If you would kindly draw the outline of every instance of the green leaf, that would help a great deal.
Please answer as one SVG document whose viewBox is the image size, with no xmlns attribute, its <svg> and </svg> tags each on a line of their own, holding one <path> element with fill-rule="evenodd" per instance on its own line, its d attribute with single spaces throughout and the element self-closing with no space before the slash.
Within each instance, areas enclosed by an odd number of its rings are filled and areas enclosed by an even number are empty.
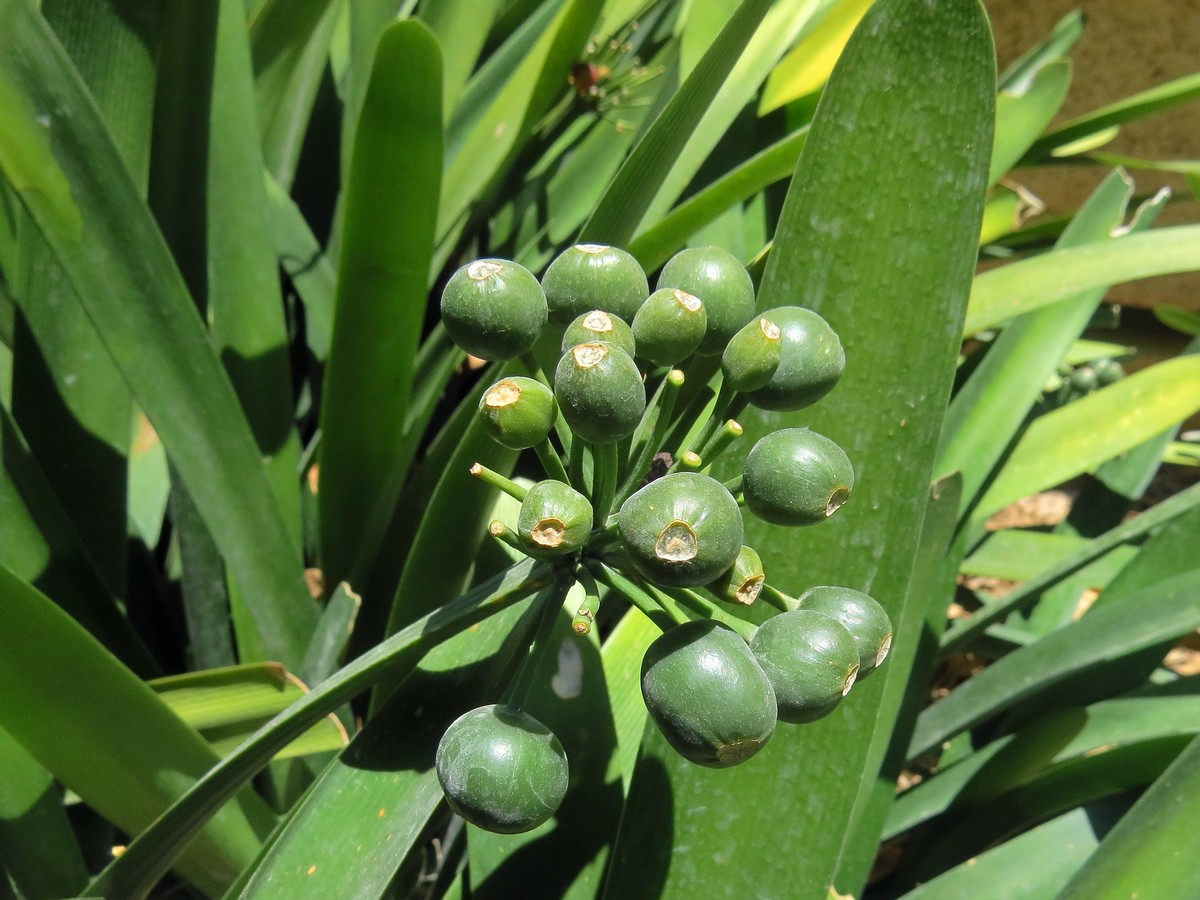
<svg viewBox="0 0 1200 900">
<path fill-rule="evenodd" d="M 753 196 L 768 186 L 789 176 L 795 169 L 797 158 L 808 136 L 808 127 L 804 126 L 758 153 L 682 203 L 652 226 L 633 239 L 628 249 L 647 271 L 654 271 L 685 245 L 689 237 L 732 206 Z"/>
<path fill-rule="evenodd" d="M 348 643 L 362 602 L 344 581 L 335 590 L 329 599 L 314 631 L 300 674 L 302 680 L 311 687 L 319 684 L 335 672 Z"/>
<path fill-rule="evenodd" d="M 1079 294 L 1051 306 L 1026 313 L 1010 323 L 954 397 L 944 420 L 937 472 L 961 471 L 964 479 L 963 509 L 971 508 L 992 471 L 1007 451 L 1074 338 L 1085 329 L 1108 286 Z M 1094 241 L 1105 246 L 1121 222 L 1133 185 L 1123 173 L 1114 172 L 1097 188 L 1073 218 L 1061 237 L 1058 246 L 1066 247 Z M 1138 216 L 1132 228 L 1143 228 L 1154 215 Z"/>
<path fill-rule="evenodd" d="M 38 15 L 22 0 L 0 2 L 0 93 L 7 108 L 23 111 L 0 124 L 0 166 L 42 231 L 138 402 L 146 412 L 210 528 L 235 581 L 248 596 L 275 598 L 274 604 L 255 604 L 257 623 L 269 652 L 283 662 L 298 665 L 289 648 L 303 646 L 317 614 L 303 584 L 298 550 L 288 534 L 261 463 L 260 454 L 238 402 L 170 254 L 75 73 Z M 38 114 L 51 117 L 48 130 L 36 125 Z M 53 153 L 44 134 L 54 133 Z"/>
<path fill-rule="evenodd" d="M 626 793 L 632 779 L 647 716 L 647 711 L 641 694 L 639 673 L 641 660 L 647 648 L 661 633 L 660 629 L 638 610 L 630 608 L 625 614 L 604 643 L 602 654 L 609 696 L 616 732 L 621 770 Z"/>
<path fill-rule="evenodd" d="M 1094 608 L 1080 619 L 999 660 L 926 710 L 921 716 L 909 750 L 910 758 L 927 752 L 958 733 L 981 722 L 1075 674 L 1102 667 L 1107 662 L 1168 641 L 1200 625 L 1200 569 L 1193 569 L 1123 596 L 1120 601 Z"/>
<path fill-rule="evenodd" d="M 759 296 L 760 308 L 803 302 L 827 318 L 844 342 L 848 364 L 844 378 L 825 402 L 795 415 L 746 414 L 747 445 L 774 428 L 804 423 L 838 441 L 855 462 L 858 485 L 854 499 L 820 528 L 782 531 L 747 518 L 747 542 L 760 551 L 769 581 L 795 594 L 811 584 L 841 584 L 868 590 L 888 608 L 902 633 L 923 610 L 904 601 L 925 508 L 912 502 L 929 490 L 938 417 L 914 416 L 911 411 L 945 404 L 961 337 L 961 316 L 974 265 L 990 147 L 995 92 L 990 35 L 980 6 L 971 0 L 938 3 L 880 0 L 859 25 L 828 84 L 785 203 Z M 606 887 L 608 896 L 713 894 L 824 897 L 832 880 L 873 739 L 886 742 L 898 710 L 879 705 L 890 681 L 905 682 L 908 672 L 892 661 L 864 683 L 830 717 L 802 728 L 781 727 L 763 751 L 739 769 L 717 772 L 692 767 L 675 756 L 656 733 L 643 744 Z M 802 784 L 810 814 L 797 813 L 794 793 L 778 787 Z M 731 841 L 729 835 L 759 833 L 770 822 L 770 841 Z M 728 452 L 715 467 L 726 477 L 736 473 L 738 461 Z M 914 315 L 912 284 L 920 284 L 920 315 Z"/>
<path fill-rule="evenodd" d="M 1163 228 L 1144 234 L 1133 234 L 1115 241 L 1089 244 L 1053 251 L 983 273 L 974 282 L 964 330 L 965 336 L 971 336 L 1021 314 L 1068 298 L 1083 291 L 1154 276 L 1199 269 L 1200 225 Z"/>
<path fill-rule="evenodd" d="M 999 87 L 1002 91 L 1013 90 L 1019 93 L 1024 89 L 1024 85 L 1038 73 L 1045 65 L 1064 58 L 1084 32 L 1084 19 L 1082 13 L 1077 10 L 1069 13 L 1056 23 L 1050 36 L 1021 55 L 999 78 Z"/>
<path fill-rule="evenodd" d="M 1194 859 L 1183 849 L 1191 845 L 1194 835 L 1194 802 L 1200 787 L 1200 738 L 1196 738 L 1105 837 L 1100 846 L 1060 894 L 1064 898 L 1112 898 L 1136 896 L 1186 896 L 1194 892 L 1196 885 Z"/>
<path fill-rule="evenodd" d="M 805 33 L 801 39 L 774 68 L 764 86 L 758 108 L 759 116 L 813 93 L 823 87 L 852 33 L 874 0 L 843 0 L 830 4 L 816 25 Z"/>
<path fill-rule="evenodd" d="M 266 724 L 205 774 L 190 790 L 137 839 L 90 884 L 90 893 L 105 896 L 136 896 L 152 887 L 208 819 L 262 768 L 267 765 L 275 753 L 324 716 L 332 712 L 387 674 L 405 673 L 415 667 L 429 650 L 473 625 L 530 596 L 553 580 L 547 567 L 527 561 L 504 572 L 443 607 L 417 621 L 347 665 Z"/>
<path fill-rule="evenodd" d="M 1023 582 L 1036 576 L 1089 545 L 1087 539 L 1068 534 L 1048 533 L 1015 529 L 1004 529 L 993 533 L 962 563 L 960 570 L 963 574 L 984 576 Z M 1116 547 L 1100 557 L 1095 564 L 1083 567 L 1078 574 L 1087 580 L 1090 585 L 1101 588 L 1137 554 L 1136 547 Z"/>
<path fill-rule="evenodd" d="M 392 23 L 382 34 L 358 124 L 346 196 L 332 343 L 326 367 L 321 413 L 320 535 L 322 571 L 330 586 L 348 579 L 357 587 L 379 547 L 363 545 L 364 528 L 379 508 L 391 509 L 400 487 L 388 479 L 398 457 L 412 390 L 413 362 L 424 317 L 442 165 L 441 55 L 435 38 L 419 20 Z M 396 148 L 404 148 L 402 160 L 397 159 Z"/>
<path fill-rule="evenodd" d="M 87 884 L 87 870 L 62 802 L 62 792 L 51 773 L 44 768 L 4 729 L 0 727 L 0 851 L 5 871 L 22 897 L 73 897 Z"/>
<path fill-rule="evenodd" d="M 1036 599 L 1039 594 L 1125 542 L 1131 541 L 1176 518 L 1194 512 L 1200 505 L 1200 485 L 1194 485 L 1151 508 L 1132 520 L 1116 526 L 998 600 L 977 611 L 970 619 L 952 626 L 941 640 L 943 653 L 953 652 L 967 643 L 990 625 L 1023 608 Z M 1136 587 L 1144 586 L 1145 582 L 1139 580 L 1159 571 L 1162 562 L 1153 560 L 1143 568 L 1139 563 Z M 1172 529 L 1172 536 L 1186 531 L 1191 527 L 1190 515 L 1185 526 Z M 1178 552 L 1172 547 L 1167 556 L 1176 556 Z"/>
<path fill-rule="evenodd" d="M 209 747 L 141 682 L 45 597 L 4 568 L 0 569 L 0 680 L 6 687 L 0 694 L 0 725 L 64 784 L 128 834 L 138 834 L 218 760 Z M 229 884 L 256 853 L 260 837 L 272 828 L 273 817 L 259 797 L 247 791 L 200 832 L 200 837 L 179 860 L 179 870 L 205 890 L 218 891 Z"/>
<path fill-rule="evenodd" d="M 1178 307 L 1167 305 L 1157 305 L 1153 310 L 1155 317 L 1160 321 L 1172 328 L 1185 334 L 1193 336 L 1200 334 L 1200 313 Z"/>
<path fill-rule="evenodd" d="M 958 900 L 966 895 L 979 900 L 1037 900 L 1059 896 L 1059 891 L 1095 849 L 1111 824 L 1111 802 L 1075 809 L 1010 840 L 950 870 L 904 895 L 909 900 Z"/>
<path fill-rule="evenodd" d="M 280 185 L 290 189 L 320 80 L 325 72 L 332 32 L 343 7 L 342 0 L 267 0 L 256 12 L 250 24 L 249 37 L 253 59 L 257 116 L 262 135 L 262 153 L 267 170 Z"/>
<path fill-rule="evenodd" d="M 770 0 L 745 0 L 680 88 L 640 137 L 581 230 L 579 239 L 622 246 L 627 244 L 703 117 L 771 6 Z"/>
<path fill-rule="evenodd" d="M 1118 126 L 1156 112 L 1166 110 L 1200 96 L 1200 74 L 1191 74 L 1144 91 L 1072 120 L 1034 143 L 1025 155 L 1025 161 L 1032 163 L 1043 161 L 1046 157 L 1069 155 L 1073 147 L 1082 141 L 1099 140 L 1106 143 L 1116 132 Z"/>
<path fill-rule="evenodd" d="M 476 64 L 494 20 L 499 4 L 498 0 L 428 0 L 420 5 L 419 14 L 443 47 L 453 51 L 443 55 L 443 108 L 448 111 L 454 109 Z"/>
<path fill-rule="evenodd" d="M 1088 396 L 1036 419 L 1019 439 L 1005 465 L 980 500 L 974 515 L 980 520 L 1016 500 L 1090 470 L 1200 410 L 1200 356 L 1192 355 L 1169 360 L 1138 372 Z"/>
<path fill-rule="evenodd" d="M 1059 60 L 1045 64 L 1031 77 L 1020 82 L 1020 86 L 1001 90 L 997 99 L 997 119 L 995 140 L 989 175 L 989 184 L 994 184 L 1016 164 L 1058 112 L 1066 98 L 1071 80 L 1071 67 L 1067 60 Z"/>
<path fill-rule="evenodd" d="M 222 755 L 233 749 L 267 720 L 281 712 L 305 693 L 306 688 L 279 664 L 261 663 L 206 670 L 152 680 L 148 684 L 172 711 L 197 731 Z M 307 753 L 339 749 L 347 743 L 346 733 L 335 719 L 327 717 L 281 751 L 276 758 L 286 758 Z"/>
</svg>

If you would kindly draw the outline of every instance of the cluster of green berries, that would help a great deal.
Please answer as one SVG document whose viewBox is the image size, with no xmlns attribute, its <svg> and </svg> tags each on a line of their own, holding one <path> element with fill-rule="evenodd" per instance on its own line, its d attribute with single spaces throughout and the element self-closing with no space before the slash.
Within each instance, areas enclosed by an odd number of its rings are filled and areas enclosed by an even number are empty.
<svg viewBox="0 0 1200 900">
<path fill-rule="evenodd" d="M 743 265 L 715 246 L 684 250 L 663 267 L 654 292 L 637 260 L 619 248 L 585 243 L 568 249 L 551 263 L 540 280 L 515 262 L 486 258 L 461 267 L 448 282 L 441 303 L 442 321 L 459 348 L 486 361 L 520 360 L 528 374 L 504 377 L 487 388 L 477 410 L 489 435 L 507 448 L 536 450 L 548 477 L 527 488 L 477 464 L 471 472 L 521 502 L 515 523 L 492 522 L 490 533 L 520 553 L 555 565 L 585 589 L 573 627 L 585 635 L 593 624 L 602 585 L 651 616 L 665 631 L 644 654 L 641 690 L 651 717 L 672 747 L 694 763 L 722 768 L 742 763 L 765 745 L 779 721 L 804 724 L 831 713 L 854 684 L 884 661 L 893 635 L 886 611 L 868 595 L 845 587 L 817 586 L 794 598 L 767 584 L 760 556 L 744 543 L 743 506 L 762 520 L 787 527 L 823 522 L 847 500 L 855 482 L 850 460 L 835 442 L 806 428 L 785 428 L 766 435 L 749 450 L 741 476 L 722 483 L 707 470 L 743 433 L 735 418 L 748 404 L 776 412 L 802 409 L 830 392 L 846 363 L 839 337 L 817 313 L 795 305 L 756 312 L 753 282 Z M 512 702 L 469 711 L 448 728 L 437 751 L 437 772 L 450 806 L 471 823 L 502 833 L 529 830 L 552 816 L 566 792 L 568 767 L 561 744 L 551 732 Z M 756 628 L 735 612 L 759 600 L 779 612 Z M 549 379 L 537 361 L 558 354 Z M 686 371 L 698 373 L 697 383 L 685 390 Z M 719 370 L 719 389 L 707 386 Z"/>
</svg>

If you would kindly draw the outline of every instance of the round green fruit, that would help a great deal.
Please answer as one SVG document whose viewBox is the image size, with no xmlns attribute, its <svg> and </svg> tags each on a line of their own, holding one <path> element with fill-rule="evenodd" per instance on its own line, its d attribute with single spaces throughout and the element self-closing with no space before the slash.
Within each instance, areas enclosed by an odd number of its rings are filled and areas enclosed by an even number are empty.
<svg viewBox="0 0 1200 900">
<path fill-rule="evenodd" d="M 669 586 L 699 586 L 713 581 L 735 563 L 742 548 L 743 522 L 738 503 L 722 484 L 706 474 L 677 472 L 653 481 L 630 496 L 618 511 L 618 528 L 622 545 L 633 566 L 650 581 Z"/>
<path fill-rule="evenodd" d="M 797 609 L 770 618 L 759 627 L 750 643 L 751 649 L 773 687 L 777 701 L 779 721 L 802 723 L 814 721 L 830 713 L 850 690 L 856 679 L 860 665 L 857 649 L 852 636 L 840 622 L 832 617 L 812 610 Z"/>
<path fill-rule="evenodd" d="M 540 558 L 561 556 L 576 552 L 586 544 L 593 525 L 593 508 L 587 498 L 562 481 L 546 480 L 533 485 L 527 493 L 521 505 L 517 525 L 518 541 L 528 555 Z"/>
<path fill-rule="evenodd" d="M 781 307 L 764 312 L 762 316 L 777 325 L 781 333 L 780 360 L 768 383 L 748 395 L 752 404 L 765 410 L 790 411 L 804 408 L 824 396 L 836 385 L 845 368 L 845 356 L 839 337 L 823 318 L 813 311 L 799 307 Z"/>
<path fill-rule="evenodd" d="M 563 355 L 555 369 L 554 392 L 564 417 L 574 433 L 590 443 L 599 444 L 615 442 L 633 433 L 639 423 L 646 406 L 645 389 L 641 374 L 632 358 L 615 345 L 602 342 L 590 342 L 575 346 Z"/>
<path fill-rule="evenodd" d="M 858 677 L 862 680 L 884 662 L 891 648 L 893 637 L 892 623 L 887 613 L 881 605 L 866 593 L 845 587 L 835 586 L 817 586 L 807 590 L 798 598 L 799 608 L 819 612 L 836 619 L 844 626 L 854 640 L 860 663 Z"/>
<path fill-rule="evenodd" d="M 528 831 L 550 818 L 560 805 L 568 787 L 568 763 L 561 744 L 555 735 L 533 717 L 502 705 L 490 705 L 473 710 L 454 720 L 441 739 L 436 754 L 436 771 L 449 805 L 453 811 L 472 824 L 489 831 L 509 834 Z"/>
<path fill-rule="evenodd" d="M 557 325 L 565 325 L 580 315 L 594 309 L 615 313 L 626 321 L 631 321 L 637 310 L 649 293 L 648 279 L 637 260 L 624 250 L 600 244 L 580 244 L 567 249 L 552 262 L 543 275 L 542 284 L 548 303 L 550 320 Z"/>
<path fill-rule="evenodd" d="M 707 356 L 720 355 L 733 335 L 754 317 L 755 303 L 753 282 L 745 268 L 732 254 L 718 246 L 684 249 L 671 258 L 663 268 L 657 282 L 657 289 L 676 288 L 699 297 L 703 303 L 707 314 L 707 331 L 696 353 Z"/>
<path fill-rule="evenodd" d="M 634 318 L 632 328 L 639 356 L 657 365 L 671 366 L 687 358 L 698 348 L 706 332 L 707 314 L 703 302 L 696 296 L 674 287 L 655 291 L 641 306 Z"/>
<path fill-rule="evenodd" d="M 507 360 L 520 355 L 533 347 L 547 321 L 546 298 L 538 281 L 528 270 L 514 262 L 498 259 L 481 259 L 464 266 L 455 272 L 444 289 L 441 302 L 442 319 L 449 334 L 456 344 L 467 353 L 486 360 Z"/>
<path fill-rule="evenodd" d="M 628 324 L 618 316 L 601 310 L 592 310 L 577 317 L 567 328 L 562 339 L 560 352 L 565 354 L 574 347 L 582 343 L 603 342 L 617 346 L 630 356 L 634 357 L 636 345 L 633 332 Z"/>
<path fill-rule="evenodd" d="M 482 397 L 478 408 L 478 412 L 490 437 L 502 446 L 516 450 L 527 449 L 540 443 L 550 434 L 557 416 L 557 403 L 550 388 L 534 379 L 522 376 L 514 376 L 497 381 Z"/>
<path fill-rule="evenodd" d="M 805 428 L 789 428 L 770 433 L 758 441 L 748 455 L 745 463 L 742 487 L 747 506 L 754 515 L 767 522 L 788 526 L 799 526 L 819 523 L 831 515 L 847 500 L 854 485 L 853 469 L 844 451 L 831 439 Z"/>
<path fill-rule="evenodd" d="M 744 762 L 760 750 L 773 734 L 777 719 L 776 700 L 770 683 L 745 642 L 735 632 L 706 619 L 677 626 L 664 633 L 646 650 L 640 675 L 643 698 L 655 724 L 673 748 L 692 763 L 723 769 Z"/>
<path fill-rule="evenodd" d="M 739 330 L 728 342 L 722 355 L 722 371 L 726 385 L 739 393 L 750 393 L 766 385 L 777 370 L 781 358 L 782 346 L 782 332 L 775 323 L 764 317 L 758 317 Z"/>
</svg>

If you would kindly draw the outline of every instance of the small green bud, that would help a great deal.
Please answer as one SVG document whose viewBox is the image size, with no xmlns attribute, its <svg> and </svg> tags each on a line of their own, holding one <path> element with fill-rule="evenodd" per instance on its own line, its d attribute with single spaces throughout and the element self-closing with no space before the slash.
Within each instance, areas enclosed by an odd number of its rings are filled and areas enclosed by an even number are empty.
<svg viewBox="0 0 1200 900">
<path fill-rule="evenodd" d="M 441 313 L 446 329 L 456 344 L 467 353 L 488 360 L 508 360 L 532 349 L 547 320 L 546 298 L 537 280 L 528 270 L 514 262 L 498 259 L 481 259 L 463 266 L 454 273 L 444 289 L 441 302 Z"/>
<path fill-rule="evenodd" d="M 1099 386 L 1099 381 L 1095 369 L 1089 366 L 1082 366 L 1074 370 L 1070 378 L 1071 386 L 1080 393 L 1086 394 L 1096 390 Z"/>
<path fill-rule="evenodd" d="M 729 341 L 722 356 L 722 370 L 726 384 L 738 393 L 749 393 L 765 386 L 771 379 L 779 365 L 782 348 L 781 329 L 767 318 L 759 317 L 740 329 Z"/>
<path fill-rule="evenodd" d="M 469 822 L 488 831 L 510 834 L 528 831 L 550 818 L 562 802 L 568 786 L 568 763 L 560 741 L 546 726 L 526 713 L 501 705 L 489 705 L 467 712 L 452 723 L 440 739 L 435 758 L 436 771 L 450 808 Z"/>
<path fill-rule="evenodd" d="M 695 352 L 705 335 L 707 326 L 707 314 L 703 302 L 696 296 L 675 288 L 656 290 L 642 305 L 633 319 L 632 329 L 640 356 L 658 365 L 670 366 L 682 361 Z"/>
<path fill-rule="evenodd" d="M 849 497 L 854 484 L 854 473 L 848 457 L 836 443 L 824 436 L 805 428 L 789 428 L 770 433 L 759 440 L 748 454 L 744 469 L 742 487 L 748 509 L 759 518 L 773 524 L 796 526 L 816 524 L 833 514 Z"/>
<path fill-rule="evenodd" d="M 560 359 L 555 374 L 554 392 L 567 423 L 579 437 L 594 444 L 615 442 L 633 433 L 639 423 L 647 402 L 641 374 L 632 358 L 617 346 L 601 342 L 576 345 Z"/>
<path fill-rule="evenodd" d="M 531 486 L 522 503 L 518 515 L 517 534 L 521 549 L 530 556 L 541 558 L 561 556 L 576 552 L 586 544 L 593 525 L 593 509 L 587 498 L 562 481 L 546 480 Z"/>
<path fill-rule="evenodd" d="M 697 586 L 709 583 L 731 567 L 738 557 L 743 542 L 743 523 L 738 503 L 722 484 L 704 473 L 677 472 L 653 481 L 630 496 L 618 511 L 618 525 L 621 542 L 634 567 L 649 580 L 668 586 Z"/>
<path fill-rule="evenodd" d="M 670 745 L 688 761 L 713 768 L 727 768 L 745 761 L 758 752 L 773 735 L 777 719 L 776 701 L 769 681 L 746 644 L 736 633 L 709 620 L 700 620 L 680 625 L 664 633 L 648 649 L 643 660 L 641 674 L 642 694 L 651 717 Z"/>
<path fill-rule="evenodd" d="M 572 348 L 582 343 L 603 342 L 617 346 L 631 357 L 635 356 L 635 338 L 630 326 L 618 316 L 601 310 L 592 310 L 579 316 L 567 327 L 562 340 L 560 352 L 565 354 Z"/>
<path fill-rule="evenodd" d="M 750 643 L 750 648 L 772 685 L 777 700 L 779 721 L 805 724 L 829 714 L 854 685 L 860 665 L 856 644 L 848 630 L 833 617 L 807 609 L 797 609 L 770 618 L 759 627 Z"/>
<path fill-rule="evenodd" d="M 859 679 L 864 678 L 882 664 L 890 651 L 893 635 L 892 625 L 888 614 L 878 602 L 865 593 L 845 587 L 833 586 L 817 586 L 807 590 L 798 598 L 799 608 L 816 611 L 837 619 L 846 629 L 854 640 L 860 662 Z"/>
<path fill-rule="evenodd" d="M 648 280 L 638 261 L 624 250 L 600 244 L 580 244 L 567 249 L 552 262 L 542 277 L 542 284 L 548 303 L 550 320 L 557 325 L 565 325 L 578 316 L 594 309 L 611 312 L 630 322 L 649 291 Z"/>
<path fill-rule="evenodd" d="M 731 567 L 709 585 L 710 589 L 720 597 L 747 606 L 753 604 L 761 592 L 765 579 L 764 567 L 757 552 L 749 546 L 742 546 L 737 558 Z"/>
<path fill-rule="evenodd" d="M 657 284 L 657 289 L 676 288 L 699 297 L 703 302 L 707 315 L 707 331 L 696 353 L 707 356 L 720 355 L 733 335 L 754 317 L 755 303 L 753 282 L 745 268 L 734 256 L 720 247 L 709 247 L 685 249 L 671 258 L 661 271 Z"/>
<path fill-rule="evenodd" d="M 540 443 L 550 434 L 557 416 L 557 404 L 550 388 L 535 379 L 522 376 L 514 376 L 497 381 L 482 397 L 478 408 L 478 412 L 490 437 L 502 446 L 516 450 L 527 449 Z"/>
<path fill-rule="evenodd" d="M 761 409 L 777 411 L 794 411 L 810 405 L 832 390 L 844 371 L 845 355 L 839 338 L 825 320 L 816 313 L 800 307 L 780 307 L 763 313 L 764 317 L 775 323 L 780 328 L 782 341 L 779 364 L 768 382 L 762 387 L 748 394 L 750 402 Z"/>
<path fill-rule="evenodd" d="M 1093 365 L 1097 380 L 1100 386 L 1107 386 L 1124 377 L 1126 373 L 1122 365 L 1114 359 L 1108 358 L 1097 360 Z"/>
</svg>

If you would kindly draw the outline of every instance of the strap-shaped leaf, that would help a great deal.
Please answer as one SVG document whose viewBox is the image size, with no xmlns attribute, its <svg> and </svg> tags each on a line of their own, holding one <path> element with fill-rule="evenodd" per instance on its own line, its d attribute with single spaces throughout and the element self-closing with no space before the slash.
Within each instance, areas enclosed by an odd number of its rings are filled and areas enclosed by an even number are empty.
<svg viewBox="0 0 1200 900">
<path fill-rule="evenodd" d="M 236 583 L 248 597 L 272 597 L 275 603 L 254 605 L 256 624 L 270 655 L 297 667 L 317 612 L 304 587 L 298 550 L 288 534 L 263 469 L 260 454 L 234 391 L 157 227 L 131 181 L 84 88 L 45 23 L 26 0 L 4 0 L 0 5 L 0 103 L 13 112 L 0 119 L 0 166 L 49 243 L 140 406 L 145 410 L 210 529 Z"/>
</svg>

